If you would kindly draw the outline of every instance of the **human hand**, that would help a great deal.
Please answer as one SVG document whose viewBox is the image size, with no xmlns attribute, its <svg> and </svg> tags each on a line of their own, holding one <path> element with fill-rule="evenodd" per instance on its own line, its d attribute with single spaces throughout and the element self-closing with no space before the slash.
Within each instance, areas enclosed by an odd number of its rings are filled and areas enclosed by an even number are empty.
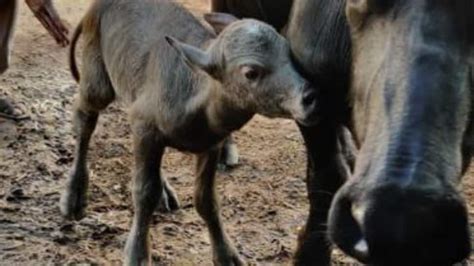
<svg viewBox="0 0 474 266">
<path fill-rule="evenodd" d="M 69 45 L 68 30 L 61 20 L 58 14 L 51 1 L 52 0 L 25 0 L 26 3 L 39 21 L 40 21 L 43 26 L 55 39 L 58 44 L 64 47 Z"/>
</svg>

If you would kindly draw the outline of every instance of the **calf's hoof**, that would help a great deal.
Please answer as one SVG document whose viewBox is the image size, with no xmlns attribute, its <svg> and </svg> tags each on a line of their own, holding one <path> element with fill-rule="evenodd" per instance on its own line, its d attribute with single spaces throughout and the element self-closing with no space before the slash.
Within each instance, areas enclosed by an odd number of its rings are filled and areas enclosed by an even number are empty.
<svg viewBox="0 0 474 266">
<path fill-rule="evenodd" d="M 231 250 L 222 251 L 218 254 L 214 256 L 213 262 L 215 266 L 241 266 L 246 265 L 244 261 L 240 258 L 236 250 L 231 249 Z"/>
<path fill-rule="evenodd" d="M 85 215 L 85 209 L 86 205 L 85 196 L 81 195 L 77 193 L 67 191 L 66 190 L 61 197 L 60 204 L 60 210 L 62 214 L 66 219 L 71 220 L 81 220 Z"/>
<path fill-rule="evenodd" d="M 136 236 L 132 233 L 130 233 L 125 247 L 125 251 L 124 265 L 129 266 L 146 266 L 151 265 L 151 258 L 147 248 L 147 241 L 140 238 Z"/>
<path fill-rule="evenodd" d="M 140 254 L 126 253 L 126 256 L 124 261 L 124 265 L 129 266 L 147 266 L 152 265 L 151 262 L 151 260 L 147 254 Z"/>
<path fill-rule="evenodd" d="M 84 183 L 79 184 L 70 178 L 67 183 L 66 188 L 61 196 L 60 203 L 60 210 L 62 214 L 66 219 L 71 220 L 78 220 L 82 219 L 85 215 L 85 210 L 87 203 L 86 195 L 87 193 L 87 184 L 82 184 Z"/>
</svg>

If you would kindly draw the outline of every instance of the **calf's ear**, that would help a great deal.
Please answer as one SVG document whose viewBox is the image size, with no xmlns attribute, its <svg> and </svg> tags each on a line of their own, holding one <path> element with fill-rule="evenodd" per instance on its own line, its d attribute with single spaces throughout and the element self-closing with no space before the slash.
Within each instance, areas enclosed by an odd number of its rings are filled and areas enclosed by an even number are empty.
<svg viewBox="0 0 474 266">
<path fill-rule="evenodd" d="M 194 70 L 196 69 L 200 69 L 212 76 L 215 77 L 216 68 L 214 63 L 212 62 L 212 58 L 209 53 L 191 45 L 186 44 L 166 35 L 165 40 L 177 51 L 186 64 Z"/>
<path fill-rule="evenodd" d="M 208 13 L 204 14 L 204 18 L 206 22 L 207 22 L 211 25 L 214 30 L 216 34 L 220 34 L 228 25 L 240 19 L 230 14 L 224 13 L 214 12 L 212 13 Z"/>
</svg>

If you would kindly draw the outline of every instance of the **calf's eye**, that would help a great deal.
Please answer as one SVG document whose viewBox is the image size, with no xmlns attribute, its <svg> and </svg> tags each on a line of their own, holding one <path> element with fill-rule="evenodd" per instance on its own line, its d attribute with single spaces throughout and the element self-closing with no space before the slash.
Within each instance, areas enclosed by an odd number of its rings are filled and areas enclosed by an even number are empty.
<svg viewBox="0 0 474 266">
<path fill-rule="evenodd" d="M 246 79 L 250 81 L 255 81 L 261 78 L 263 74 L 263 70 L 261 67 L 257 66 L 250 65 L 246 65 L 241 67 L 241 72 Z"/>
</svg>

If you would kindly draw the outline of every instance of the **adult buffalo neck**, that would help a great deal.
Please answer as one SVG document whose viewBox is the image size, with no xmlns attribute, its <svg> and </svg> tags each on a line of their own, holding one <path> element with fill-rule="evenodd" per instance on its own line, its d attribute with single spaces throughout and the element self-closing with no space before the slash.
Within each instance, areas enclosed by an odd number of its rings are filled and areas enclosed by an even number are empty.
<svg viewBox="0 0 474 266">
<path fill-rule="evenodd" d="M 310 204 L 308 219 L 304 229 L 299 237 L 298 246 L 294 261 L 294 265 L 330 265 L 331 252 L 327 240 L 326 234 L 328 213 L 333 196 L 340 186 L 348 176 L 349 165 L 340 153 L 340 148 L 345 144 L 338 145 L 341 125 L 348 125 L 350 121 L 350 106 L 347 97 L 350 85 L 351 54 L 351 42 L 348 26 L 345 17 L 345 0 L 298 0 L 294 2 L 285 34 L 290 43 L 294 61 L 301 71 L 317 90 L 319 107 L 320 120 L 316 125 L 309 127 L 300 126 L 307 151 L 307 185 Z"/>
<path fill-rule="evenodd" d="M 349 89 L 351 62 L 351 42 L 348 25 L 345 16 L 345 0 L 300 0 L 294 2 L 286 32 L 286 35 L 290 42 L 293 55 L 297 64 L 306 75 L 321 92 L 322 102 L 327 105 L 326 111 L 333 117 L 335 112 L 347 114 L 349 105 L 346 101 Z"/>
<path fill-rule="evenodd" d="M 303 70 L 313 78 L 319 81 L 319 78 L 335 80 L 346 82 L 349 80 L 350 60 L 350 37 L 345 14 L 345 0 L 302 0 L 294 2 L 286 34 L 290 41 L 292 50 L 297 61 L 303 68 Z"/>
</svg>

